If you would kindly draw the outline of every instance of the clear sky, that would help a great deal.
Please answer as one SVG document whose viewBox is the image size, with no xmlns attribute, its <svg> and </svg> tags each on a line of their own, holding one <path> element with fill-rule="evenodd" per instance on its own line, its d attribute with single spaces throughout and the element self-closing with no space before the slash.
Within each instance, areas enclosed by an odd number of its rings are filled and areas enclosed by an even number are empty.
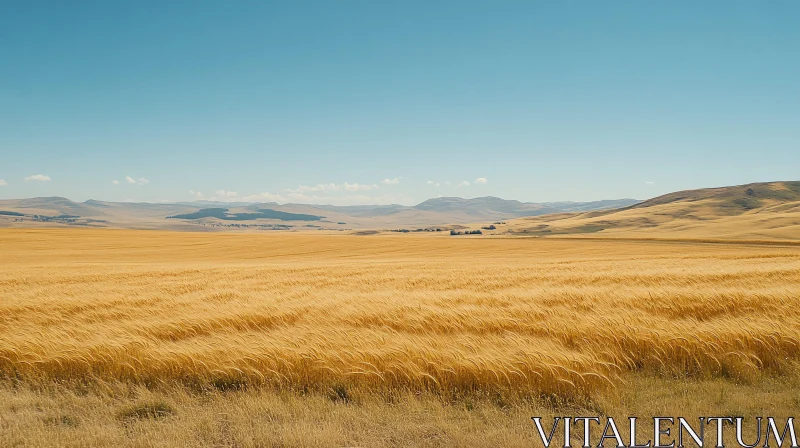
<svg viewBox="0 0 800 448">
<path fill-rule="evenodd" d="M 186 201 L 201 198 L 344 204 L 363 203 L 416 203 L 435 196 L 494 196 L 529 201 L 590 200 L 630 197 L 643 199 L 676 190 L 763 181 L 800 179 L 800 1 L 583 1 L 260 1 L 74 1 L 0 0 L 0 199 L 56 195 L 78 200 Z"/>
</svg>

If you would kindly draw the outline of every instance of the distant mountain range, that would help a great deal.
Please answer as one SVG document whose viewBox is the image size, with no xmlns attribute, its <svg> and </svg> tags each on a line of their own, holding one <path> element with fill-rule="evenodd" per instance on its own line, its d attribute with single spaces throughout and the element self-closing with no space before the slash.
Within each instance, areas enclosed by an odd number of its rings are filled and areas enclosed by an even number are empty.
<svg viewBox="0 0 800 448">
<path fill-rule="evenodd" d="M 455 197 L 445 197 L 430 199 L 413 207 L 420 210 L 443 211 L 457 211 L 475 214 L 492 213 L 498 213 L 512 215 L 516 217 L 529 216 L 535 216 L 552 213 L 600 210 L 624 207 L 641 202 L 634 199 L 607 200 L 587 202 L 561 202 L 527 203 L 514 200 L 507 200 L 495 197 L 489 196 L 471 199 L 466 199 Z"/>
<path fill-rule="evenodd" d="M 587 202 L 523 202 L 487 196 L 471 199 L 448 197 L 430 199 L 414 206 L 394 205 L 362 205 L 346 206 L 295 204 L 224 202 L 138 203 L 96 201 L 76 202 L 60 197 L 0 200 L 0 227 L 70 226 L 201 231 L 246 230 L 353 230 L 361 234 L 373 234 L 381 230 L 415 231 L 483 228 L 486 234 L 518 235 L 539 237 L 560 236 L 627 238 L 682 238 L 772 240 L 800 240 L 800 182 L 766 182 L 735 186 L 679 191 L 643 201 L 628 199 Z"/>
<path fill-rule="evenodd" d="M 534 203 L 490 197 L 469 199 L 446 197 L 430 199 L 414 206 L 388 205 L 335 206 L 327 205 L 225 202 L 127 203 L 92 200 L 76 202 L 60 197 L 43 197 L 17 200 L 0 200 L 0 226 L 40 225 L 101 226 L 129 228 L 155 228 L 197 230 L 216 230 L 228 227 L 250 227 L 270 228 L 309 227 L 335 229 L 350 229 L 443 226 L 482 221 L 499 221 L 528 216 L 537 216 L 551 213 L 602 210 L 630 206 L 640 201 L 632 199 L 626 199 L 586 202 L 562 202 Z"/>
<path fill-rule="evenodd" d="M 561 202 L 533 203 L 490 197 L 468 199 L 453 197 L 434 198 L 413 206 L 391 205 L 370 205 L 348 206 L 234 202 L 126 203 L 91 200 L 79 203 L 60 197 L 0 200 L 0 227 L 72 226 L 201 231 L 246 230 L 352 230 L 363 236 L 381 231 L 474 230 L 481 226 L 484 235 L 543 237 L 553 236 L 570 237 L 704 239 L 777 240 L 800 240 L 800 181 L 762 183 L 674 192 L 643 201 L 627 199 L 586 202 Z"/>
</svg>

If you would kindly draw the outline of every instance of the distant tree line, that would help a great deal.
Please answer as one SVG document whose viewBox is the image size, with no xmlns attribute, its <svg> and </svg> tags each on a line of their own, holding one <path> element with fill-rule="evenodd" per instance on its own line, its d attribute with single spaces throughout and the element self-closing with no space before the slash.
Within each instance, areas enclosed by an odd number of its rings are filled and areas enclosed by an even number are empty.
<svg viewBox="0 0 800 448">
<path fill-rule="evenodd" d="M 462 231 L 451 230 L 449 235 L 478 235 L 482 234 L 482 230 L 469 230 L 461 232 Z"/>
<path fill-rule="evenodd" d="M 411 230 L 407 229 L 398 229 L 390 230 L 393 232 L 405 233 L 416 232 L 439 232 L 443 230 L 440 228 L 419 228 Z"/>
</svg>

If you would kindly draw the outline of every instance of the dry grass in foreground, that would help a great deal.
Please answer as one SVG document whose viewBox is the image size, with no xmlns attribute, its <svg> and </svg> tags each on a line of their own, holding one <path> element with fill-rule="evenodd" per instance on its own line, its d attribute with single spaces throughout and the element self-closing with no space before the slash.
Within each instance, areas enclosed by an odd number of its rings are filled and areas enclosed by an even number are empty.
<svg viewBox="0 0 800 448">
<path fill-rule="evenodd" d="M 437 395 L 400 392 L 385 398 L 374 394 L 355 395 L 349 403 L 317 392 L 305 395 L 262 389 L 230 392 L 208 391 L 202 393 L 177 387 L 151 389 L 119 383 L 97 384 L 87 390 L 50 385 L 43 388 L 0 388 L 0 438 L 2 446 L 31 448 L 50 447 L 312 447 L 344 446 L 397 447 L 522 447 L 541 446 L 530 417 L 561 415 L 610 415 L 622 420 L 632 415 L 648 418 L 653 415 L 678 416 L 740 415 L 752 422 L 754 417 L 769 415 L 784 421 L 787 416 L 795 416 L 800 402 L 800 381 L 795 377 L 763 380 L 751 385 L 736 384 L 725 380 L 656 379 L 638 375 L 626 376 L 628 386 L 609 397 L 602 397 L 593 409 L 570 406 L 555 406 L 548 402 L 511 400 L 506 403 L 489 397 L 448 401 Z M 580 434 L 576 434 L 571 446 L 581 446 Z M 628 439 L 627 428 L 621 427 L 624 438 Z M 709 446 L 716 442 L 710 434 Z M 747 440 L 754 440 L 748 431 Z"/>
<path fill-rule="evenodd" d="M 530 434 L 530 411 L 572 407 L 609 413 L 634 409 L 623 398 L 637 393 L 654 394 L 668 385 L 690 389 L 706 383 L 737 396 L 719 399 L 699 389 L 701 405 L 745 403 L 781 388 L 771 413 L 790 412 L 800 401 L 794 376 L 800 351 L 800 247 L 570 240 L 384 236 L 187 234 L 183 233 L 73 230 L 0 230 L 0 374 L 6 378 L 2 392 L 11 402 L 40 403 L 41 415 L 4 409 L 0 430 L 24 441 L 63 430 L 96 433 L 94 424 L 116 424 L 103 443 L 143 441 L 169 426 L 210 443 L 212 435 L 221 437 L 221 409 L 252 405 L 254 412 L 283 404 L 298 409 L 278 419 L 289 439 L 327 408 L 334 414 L 320 425 L 347 425 L 336 433 L 315 432 L 300 444 L 427 444 L 470 444 L 494 440 L 503 447 Z M 420 431 L 419 411 L 447 436 L 430 441 Z M 255 436 L 244 410 L 230 429 Z M 498 414 L 474 424 L 479 414 L 465 408 L 471 401 Z M 138 400 L 118 398 L 161 393 L 142 409 L 123 409 L 143 405 Z M 127 412 L 153 423 L 132 426 L 118 416 Z M 375 430 L 396 421 L 403 432 Z M 659 410 L 653 401 L 645 416 Z M 246 437 L 243 446 L 260 446 Z M 75 416 L 74 406 L 89 407 Z"/>
</svg>

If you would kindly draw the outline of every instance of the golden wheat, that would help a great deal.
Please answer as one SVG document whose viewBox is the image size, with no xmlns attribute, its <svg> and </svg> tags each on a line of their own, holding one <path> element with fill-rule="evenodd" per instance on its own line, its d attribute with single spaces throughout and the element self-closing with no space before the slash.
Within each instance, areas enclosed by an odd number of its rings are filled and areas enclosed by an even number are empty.
<svg viewBox="0 0 800 448">
<path fill-rule="evenodd" d="M 98 230 L 9 230 L 0 230 L 0 373 L 23 381 L 116 380 L 145 385 L 175 383 L 223 388 L 262 386 L 299 390 L 338 387 L 377 391 L 402 390 L 460 395 L 482 390 L 511 396 L 550 395 L 567 398 L 588 397 L 622 386 L 631 372 L 709 379 L 721 377 L 747 381 L 786 372 L 800 356 L 800 247 L 607 241 L 581 241 L 401 235 L 367 237 L 317 234 L 247 235 Z"/>
</svg>

